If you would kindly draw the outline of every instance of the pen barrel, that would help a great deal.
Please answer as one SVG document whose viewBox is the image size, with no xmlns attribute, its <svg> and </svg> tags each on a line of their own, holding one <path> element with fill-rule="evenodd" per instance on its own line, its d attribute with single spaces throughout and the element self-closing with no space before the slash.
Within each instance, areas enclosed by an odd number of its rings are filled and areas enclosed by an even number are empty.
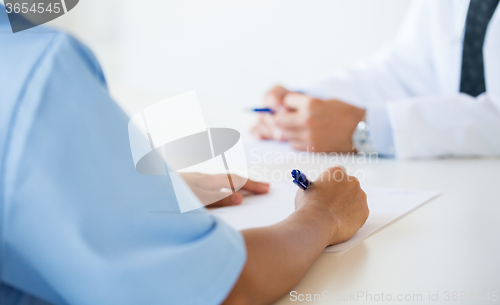
<svg viewBox="0 0 500 305">
<path fill-rule="evenodd" d="M 300 187 L 300 188 L 304 190 L 312 184 L 312 182 L 308 179 L 306 175 L 301 172 L 301 171 L 297 169 L 293 169 L 291 173 L 292 177 L 294 178 L 293 183 Z"/>
</svg>

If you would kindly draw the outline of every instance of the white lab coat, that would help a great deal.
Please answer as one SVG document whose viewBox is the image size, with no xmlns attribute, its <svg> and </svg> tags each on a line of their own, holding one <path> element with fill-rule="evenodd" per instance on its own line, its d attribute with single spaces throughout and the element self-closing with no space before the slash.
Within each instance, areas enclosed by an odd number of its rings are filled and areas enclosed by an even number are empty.
<svg viewBox="0 0 500 305">
<path fill-rule="evenodd" d="M 500 7 L 496 10 L 488 26 L 483 48 L 485 77 L 487 91 L 476 98 L 459 93 L 460 83 L 463 39 L 469 0 L 417 0 L 412 5 L 397 38 L 393 44 L 375 57 L 349 70 L 340 72 L 333 77 L 308 89 L 314 95 L 324 98 L 335 98 L 366 107 L 368 112 L 373 107 L 385 107 L 392 132 L 395 156 L 399 158 L 425 158 L 454 155 L 459 156 L 500 156 Z"/>
</svg>

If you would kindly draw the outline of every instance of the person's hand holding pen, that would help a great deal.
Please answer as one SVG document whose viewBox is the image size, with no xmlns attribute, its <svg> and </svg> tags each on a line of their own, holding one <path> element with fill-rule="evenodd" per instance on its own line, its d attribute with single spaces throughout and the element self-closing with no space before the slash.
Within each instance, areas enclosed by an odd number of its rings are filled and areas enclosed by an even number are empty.
<svg viewBox="0 0 500 305">
<path fill-rule="evenodd" d="M 353 152 L 352 135 L 357 125 L 365 116 L 365 110 L 338 100 L 322 100 L 297 92 L 292 92 L 281 86 L 276 86 L 267 93 L 264 98 L 264 106 L 272 109 L 274 113 L 260 113 L 258 121 L 252 129 L 252 134 L 261 139 L 271 139 L 290 142 L 293 149 L 332 152 Z"/>
<path fill-rule="evenodd" d="M 260 139 L 266 140 L 270 140 L 272 139 L 280 141 L 284 140 L 280 129 L 276 125 L 275 119 L 273 115 L 279 112 L 285 111 L 283 104 L 283 100 L 286 94 L 290 93 L 290 91 L 283 87 L 279 86 L 275 86 L 264 96 L 263 100 L 263 104 L 265 108 L 262 108 L 258 115 L 258 121 L 252 129 L 251 131 L 253 135 Z"/>
<path fill-rule="evenodd" d="M 366 195 L 360 187 L 358 180 L 354 177 L 348 175 L 342 167 L 334 167 L 326 170 L 315 181 L 311 182 L 305 176 L 298 173 L 294 177 L 299 187 L 295 200 L 296 211 L 284 220 L 271 226 L 242 230 L 245 241 L 247 252 L 247 261 L 238 281 L 223 304 L 269 304 L 277 300 L 284 294 L 293 288 L 327 246 L 340 243 L 350 238 L 363 226 L 369 214 Z"/>
<path fill-rule="evenodd" d="M 302 189 L 298 191 L 295 200 L 295 206 L 297 211 L 306 210 L 321 214 L 325 217 L 330 229 L 334 232 L 331 236 L 330 245 L 337 244 L 347 240 L 354 235 L 365 222 L 369 213 L 366 194 L 360 187 L 359 181 L 356 177 L 348 175 L 343 167 L 334 167 L 326 170 L 313 182 L 309 181 L 305 175 L 297 170 L 291 171 L 294 178 L 294 183 Z"/>
</svg>

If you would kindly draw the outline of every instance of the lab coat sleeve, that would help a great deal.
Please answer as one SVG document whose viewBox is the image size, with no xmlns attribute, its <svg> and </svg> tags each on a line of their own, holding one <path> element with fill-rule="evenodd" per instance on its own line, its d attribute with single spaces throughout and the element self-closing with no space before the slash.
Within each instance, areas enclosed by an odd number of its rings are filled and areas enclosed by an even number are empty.
<svg viewBox="0 0 500 305">
<path fill-rule="evenodd" d="M 404 99 L 388 102 L 387 107 L 393 132 L 395 148 L 395 153 L 398 158 L 428 158 L 446 156 L 479 156 L 484 157 L 500 155 L 500 97 L 489 94 L 483 94 L 475 98 L 465 94 L 458 94 L 446 97 Z"/>
<path fill-rule="evenodd" d="M 440 91 L 433 54 L 431 24 L 435 13 L 430 0 L 420 0 L 413 2 L 395 42 L 373 58 L 352 69 L 345 70 L 317 85 L 306 88 L 307 93 L 322 98 L 336 98 L 367 109 L 367 120 L 373 131 L 372 140 L 377 151 L 384 155 L 391 151 L 391 145 L 397 158 L 429 158 L 445 156 L 500 156 L 500 105 L 499 98 L 493 94 L 491 90 L 477 98 L 457 93 L 453 95 L 443 96 Z"/>
<path fill-rule="evenodd" d="M 97 62 L 89 50 L 67 35 L 59 33 L 48 47 L 27 81 L 15 113 L 3 169 L 1 263 L 1 280 L 10 286 L 55 304 L 219 304 L 224 300 L 239 276 L 246 258 L 244 241 L 242 235 L 202 209 L 190 213 L 180 213 L 169 176 L 149 176 L 138 173 L 134 167 L 128 139 L 128 118 L 110 98 Z M 184 191 L 176 195 L 198 200 L 184 183 Z"/>
<path fill-rule="evenodd" d="M 389 115 L 389 111 L 385 105 L 387 101 L 406 99 L 416 96 L 423 97 L 437 95 L 436 82 L 431 54 L 429 27 L 430 8 L 427 0 L 413 2 L 394 43 L 387 46 L 372 58 L 358 64 L 353 68 L 339 71 L 334 75 L 313 85 L 300 88 L 300 90 L 310 95 L 324 99 L 337 99 L 367 109 L 367 121 L 371 129 L 371 139 L 375 149 L 381 156 L 394 157 L 396 150 L 396 145 Z"/>
</svg>

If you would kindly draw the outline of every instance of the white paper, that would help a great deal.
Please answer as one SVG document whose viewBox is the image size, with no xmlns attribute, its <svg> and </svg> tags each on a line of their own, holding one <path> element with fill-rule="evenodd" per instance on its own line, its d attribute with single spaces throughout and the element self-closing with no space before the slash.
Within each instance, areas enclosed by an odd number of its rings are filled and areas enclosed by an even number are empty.
<svg viewBox="0 0 500 305">
<path fill-rule="evenodd" d="M 254 195 L 246 197 L 242 204 L 238 206 L 225 207 L 211 210 L 211 213 L 222 219 L 234 228 L 238 230 L 267 226 L 280 222 L 289 216 L 294 210 L 294 201 L 297 190 L 296 186 L 289 182 L 283 182 L 272 185 L 269 194 L 263 195 Z M 363 188 L 367 195 L 370 214 L 364 226 L 349 240 L 337 245 L 327 247 L 323 252 L 337 252 L 342 251 L 356 244 L 369 236 L 378 230 L 387 225 L 421 205 L 439 195 L 440 192 L 430 191 L 395 189 L 377 188 Z"/>
</svg>

